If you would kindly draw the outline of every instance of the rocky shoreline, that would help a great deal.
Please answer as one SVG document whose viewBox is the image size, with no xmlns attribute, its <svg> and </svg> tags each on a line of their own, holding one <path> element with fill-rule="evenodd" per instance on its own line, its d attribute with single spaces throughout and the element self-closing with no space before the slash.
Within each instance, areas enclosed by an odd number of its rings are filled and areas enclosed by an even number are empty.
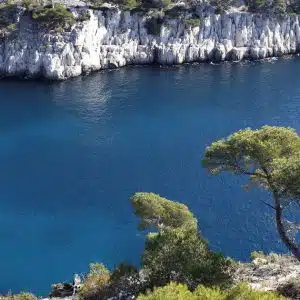
<svg viewBox="0 0 300 300">
<path fill-rule="evenodd" d="M 281 255 L 273 253 L 266 255 L 260 253 L 257 257 L 253 258 L 251 262 L 237 262 L 233 276 L 234 283 L 247 282 L 251 288 L 261 291 L 277 291 L 282 287 L 286 286 L 290 282 L 294 280 L 299 280 L 300 276 L 300 264 L 294 257 L 287 255 Z M 49 297 L 42 297 L 41 300 L 71 300 L 77 298 L 73 291 L 73 286 L 67 282 L 63 284 L 56 284 L 52 286 L 52 291 Z M 76 290 L 80 290 L 76 287 L 75 285 Z"/>
<path fill-rule="evenodd" d="M 199 25 L 194 25 L 185 21 L 191 19 L 191 13 L 187 9 L 180 18 L 165 17 L 161 19 L 150 14 L 146 14 L 136 11 L 123 11 L 117 8 L 111 8 L 96 10 L 83 7 L 71 8 L 74 15 L 79 16 L 88 12 L 89 20 L 78 22 L 69 29 L 63 32 L 48 32 L 36 28 L 28 18 L 21 16 L 18 20 L 18 29 L 11 35 L 2 39 L 0 43 L 0 75 L 5 76 L 42 77 L 53 80 L 61 80 L 98 70 L 133 65 L 155 64 L 170 65 L 194 62 L 221 61 L 239 61 L 245 59 L 260 59 L 297 53 L 300 45 L 300 32 L 299 15 L 275 17 L 238 11 L 219 15 L 205 11 L 199 6 L 193 13 L 193 19 L 196 11 Z M 157 32 L 150 32 L 148 23 L 154 20 Z"/>
</svg>

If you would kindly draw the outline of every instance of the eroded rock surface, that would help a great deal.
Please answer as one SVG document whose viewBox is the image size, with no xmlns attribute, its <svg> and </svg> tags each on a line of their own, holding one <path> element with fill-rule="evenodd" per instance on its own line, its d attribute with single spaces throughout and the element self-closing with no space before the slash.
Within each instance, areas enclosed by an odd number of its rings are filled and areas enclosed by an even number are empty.
<svg viewBox="0 0 300 300">
<path fill-rule="evenodd" d="M 28 21 L 21 19 L 18 32 L 0 41 L 0 73 L 7 76 L 13 75 L 30 76 L 43 76 L 50 79 L 64 79 L 82 74 L 91 71 L 109 68 L 116 68 L 131 64 L 180 64 L 186 62 L 192 62 L 252 59 L 258 59 L 295 53 L 299 49 L 300 39 L 299 16 L 287 16 L 279 18 L 265 16 L 242 12 L 233 12 L 222 15 L 216 15 L 210 12 L 200 18 L 200 26 L 192 27 L 185 25 L 184 19 L 177 19 L 165 18 L 157 35 L 150 34 L 146 28 L 147 16 L 137 12 L 122 11 L 118 9 L 109 9 L 105 10 L 89 10 L 90 20 L 78 23 L 65 33 L 46 33 L 37 29 Z M 72 12 L 76 15 L 87 8 L 74 8 Z"/>
</svg>

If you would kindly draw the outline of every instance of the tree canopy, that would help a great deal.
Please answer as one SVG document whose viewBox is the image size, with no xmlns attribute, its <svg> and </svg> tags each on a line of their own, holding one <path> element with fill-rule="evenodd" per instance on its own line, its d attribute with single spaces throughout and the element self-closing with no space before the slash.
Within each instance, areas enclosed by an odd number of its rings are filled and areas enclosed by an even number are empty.
<svg viewBox="0 0 300 300">
<path fill-rule="evenodd" d="M 140 229 L 155 229 L 157 232 L 151 232 L 147 235 L 145 249 L 142 255 L 142 265 L 149 275 L 152 286 L 160 286 L 172 281 L 182 282 L 187 284 L 191 287 L 195 286 L 200 283 L 207 284 L 218 284 L 225 285 L 230 282 L 229 270 L 231 265 L 231 261 L 225 258 L 223 255 L 210 251 L 207 242 L 198 231 L 197 220 L 187 206 L 181 203 L 171 201 L 152 193 L 137 193 L 132 196 L 131 201 L 136 214 L 141 220 L 139 226 Z"/>
<path fill-rule="evenodd" d="M 187 229 L 193 229 L 197 230 L 197 221 L 192 212 L 190 212 L 187 206 L 181 203 L 171 201 L 156 194 L 152 193 L 143 193 L 139 192 L 134 194 L 131 198 L 131 202 L 137 216 L 140 217 L 139 229 L 144 230 L 148 228 L 154 228 L 158 229 L 167 228 L 178 228 L 183 227 Z"/>
<path fill-rule="evenodd" d="M 295 240 L 295 236 L 290 236 L 291 230 L 286 226 L 296 226 L 284 219 L 283 214 L 283 209 L 288 207 L 292 203 L 299 203 L 300 197 L 300 138 L 294 129 L 285 127 L 268 126 L 264 126 L 256 131 L 249 128 L 237 131 L 228 137 L 215 142 L 206 148 L 203 161 L 203 166 L 208 169 L 211 173 L 216 174 L 225 171 L 236 174 L 249 176 L 250 184 L 254 184 L 271 192 L 275 205 L 267 204 L 275 210 L 277 229 L 282 240 L 291 252 L 300 260 L 300 254 L 299 247 Z"/>
</svg>

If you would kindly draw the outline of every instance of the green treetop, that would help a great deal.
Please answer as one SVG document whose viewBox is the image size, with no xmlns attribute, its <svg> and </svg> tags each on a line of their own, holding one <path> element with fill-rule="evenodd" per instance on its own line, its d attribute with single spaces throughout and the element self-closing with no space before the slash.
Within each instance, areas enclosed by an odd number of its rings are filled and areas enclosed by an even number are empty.
<svg viewBox="0 0 300 300">
<path fill-rule="evenodd" d="M 203 162 L 203 166 L 214 174 L 225 171 L 241 175 L 245 175 L 249 177 L 250 183 L 270 191 L 273 199 L 273 204 L 266 204 L 275 211 L 276 224 L 278 232 L 282 241 L 295 256 L 300 261 L 300 250 L 294 235 L 290 235 L 297 229 L 296 225 L 284 219 L 283 214 L 283 210 L 288 208 L 293 203 L 299 203 L 300 197 L 300 138 L 294 129 L 290 128 L 270 126 L 264 126 L 256 131 L 249 128 L 234 133 L 225 139 L 222 139 L 211 144 L 205 151 Z"/>
<path fill-rule="evenodd" d="M 143 230 L 149 228 L 155 228 L 159 230 L 163 229 L 178 228 L 184 227 L 186 229 L 193 229 L 197 230 L 197 221 L 192 212 L 190 212 L 187 206 L 181 203 L 171 201 L 156 194 L 152 193 L 143 193 L 135 193 L 131 198 L 132 205 L 135 211 L 135 214 L 141 218 L 139 225 L 139 229 Z"/>
<path fill-rule="evenodd" d="M 209 284 L 218 284 L 225 285 L 230 282 L 229 270 L 231 266 L 231 262 L 222 255 L 209 250 L 208 244 L 198 231 L 197 221 L 186 205 L 176 202 L 171 201 L 152 193 L 137 193 L 132 196 L 131 201 L 136 214 L 141 220 L 139 226 L 140 229 L 148 229 L 154 228 L 157 232 L 150 232 L 147 236 L 145 248 L 142 258 L 142 265 L 149 275 L 151 286 L 161 286 L 171 281 L 182 282 L 188 284 L 191 288 L 195 287 L 198 283 Z"/>
</svg>

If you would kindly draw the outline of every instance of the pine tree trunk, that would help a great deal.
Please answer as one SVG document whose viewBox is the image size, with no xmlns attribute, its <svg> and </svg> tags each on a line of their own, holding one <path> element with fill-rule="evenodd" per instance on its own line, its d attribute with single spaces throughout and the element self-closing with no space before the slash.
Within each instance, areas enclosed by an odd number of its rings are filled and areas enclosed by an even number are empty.
<svg viewBox="0 0 300 300">
<path fill-rule="evenodd" d="M 287 235 L 287 233 L 283 223 L 282 216 L 282 208 L 280 202 L 279 196 L 275 193 L 273 193 L 273 195 L 275 202 L 276 220 L 277 230 L 282 241 L 286 246 L 292 253 L 297 259 L 299 262 L 300 260 L 300 250 L 297 244 L 294 243 Z"/>
</svg>

